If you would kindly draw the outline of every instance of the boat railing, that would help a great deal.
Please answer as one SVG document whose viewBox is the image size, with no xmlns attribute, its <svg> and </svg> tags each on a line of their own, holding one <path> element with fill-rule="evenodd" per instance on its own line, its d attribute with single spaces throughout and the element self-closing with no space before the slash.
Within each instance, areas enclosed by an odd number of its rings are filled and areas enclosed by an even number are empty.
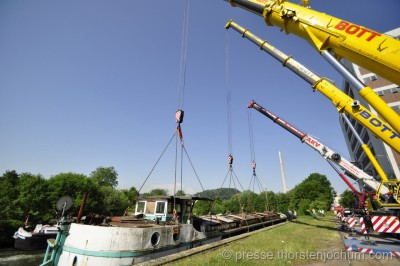
<svg viewBox="0 0 400 266">
<path fill-rule="evenodd" d="M 57 236 L 56 234 L 56 239 L 52 239 L 52 238 L 47 240 L 47 246 L 43 261 L 39 266 L 57 265 L 56 264 L 57 254 L 58 250 L 60 247 L 63 240 L 63 235 L 64 237 L 67 233 L 70 225 L 72 221 L 72 218 L 68 217 L 67 218 L 63 217 L 62 217 L 58 223 L 57 225 L 58 229 Z"/>
</svg>

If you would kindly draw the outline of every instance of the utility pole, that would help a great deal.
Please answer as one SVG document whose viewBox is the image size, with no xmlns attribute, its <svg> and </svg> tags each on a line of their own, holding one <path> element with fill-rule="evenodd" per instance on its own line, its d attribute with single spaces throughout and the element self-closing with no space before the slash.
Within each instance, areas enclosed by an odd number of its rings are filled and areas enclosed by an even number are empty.
<svg viewBox="0 0 400 266">
<path fill-rule="evenodd" d="M 281 155 L 281 153 L 279 150 L 279 157 L 281 170 L 283 185 L 283 189 L 284 193 L 287 193 L 287 189 L 285 176 L 284 171 L 283 163 Z"/>
</svg>

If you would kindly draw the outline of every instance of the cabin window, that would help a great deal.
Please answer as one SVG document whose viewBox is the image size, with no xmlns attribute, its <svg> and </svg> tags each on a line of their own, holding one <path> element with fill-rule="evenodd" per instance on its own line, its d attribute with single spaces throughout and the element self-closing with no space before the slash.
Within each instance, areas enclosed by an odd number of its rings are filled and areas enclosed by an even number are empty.
<svg viewBox="0 0 400 266">
<path fill-rule="evenodd" d="M 145 207 L 145 202 L 138 202 L 136 208 L 136 213 L 144 213 Z"/>
<path fill-rule="evenodd" d="M 168 205 L 168 211 L 169 213 L 173 213 L 173 211 L 174 207 L 172 202 L 171 201 Z M 176 203 L 175 208 L 178 214 L 178 212 L 181 212 L 181 205 L 178 203 Z"/>
<path fill-rule="evenodd" d="M 156 213 L 159 214 L 165 214 L 165 202 L 157 202 L 156 205 Z"/>
<path fill-rule="evenodd" d="M 181 212 L 181 205 L 180 204 L 176 204 L 175 207 L 177 213 L 180 214 Z"/>
</svg>

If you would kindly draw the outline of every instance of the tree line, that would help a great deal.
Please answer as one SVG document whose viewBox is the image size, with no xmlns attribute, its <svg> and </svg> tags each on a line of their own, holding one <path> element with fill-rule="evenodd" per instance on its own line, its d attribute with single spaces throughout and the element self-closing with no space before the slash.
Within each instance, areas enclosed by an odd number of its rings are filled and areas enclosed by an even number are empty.
<svg viewBox="0 0 400 266">
<path fill-rule="evenodd" d="M 248 190 L 241 192 L 235 189 L 228 189 L 224 188 L 208 191 L 203 191 L 206 193 L 198 193 L 197 196 L 204 196 L 213 195 L 216 199 L 210 203 L 200 201 L 194 209 L 193 212 L 197 215 L 224 213 L 257 212 L 262 212 L 267 210 L 287 213 L 288 210 L 295 210 L 300 214 L 304 215 L 311 214 L 312 209 L 327 211 L 333 203 L 333 199 L 336 194 L 329 181 L 326 176 L 317 173 L 313 173 L 292 189 L 286 193 L 275 193 L 271 191 L 264 191 L 257 194 L 253 191 Z M 233 193 L 229 199 L 224 199 L 224 195 L 228 195 Z"/>
<path fill-rule="evenodd" d="M 58 218 L 59 212 L 56 208 L 57 201 L 63 196 L 70 196 L 73 200 L 73 204 L 70 210 L 68 211 L 71 216 L 77 216 L 84 195 L 88 193 L 84 211 L 87 213 L 97 213 L 107 215 L 122 215 L 128 210 L 133 209 L 137 192 L 135 186 L 128 189 L 116 189 L 118 182 L 118 175 L 114 167 L 99 167 L 88 176 L 83 174 L 71 173 L 61 173 L 46 179 L 40 174 L 23 173 L 19 174 L 14 170 L 5 172 L 0 178 L 0 247 L 7 245 L 13 240 L 11 237 L 17 228 L 22 225 L 26 220 L 33 225 L 39 223 L 48 223 Z"/>
<path fill-rule="evenodd" d="M 133 213 L 136 199 L 139 194 L 134 186 L 128 189 L 117 189 L 118 183 L 118 175 L 114 167 L 99 167 L 88 175 L 73 173 L 61 173 L 46 179 L 39 174 L 24 173 L 20 174 L 13 170 L 5 172 L 0 178 L 0 247 L 12 244 L 12 236 L 18 227 L 23 225 L 24 221 L 28 218 L 30 224 L 45 223 L 56 220 L 60 213 L 56 208 L 57 201 L 63 196 L 69 195 L 73 200 L 73 204 L 68 213 L 72 216 L 77 216 L 84 194 L 88 193 L 84 210 L 84 214 L 94 213 L 109 216 L 121 216 L 125 214 Z M 198 201 L 193 212 L 197 215 L 202 215 L 210 213 L 234 213 L 272 210 L 286 213 L 288 209 L 295 210 L 300 214 L 306 214 L 312 209 L 321 209 L 328 210 L 333 201 L 332 193 L 334 191 L 328 179 L 323 175 L 313 173 L 287 193 L 275 193 L 271 191 L 265 191 L 258 193 L 249 190 L 241 192 L 235 189 L 225 188 L 204 191 L 196 194 L 198 196 L 214 198 L 214 202 Z M 168 190 L 156 188 L 140 196 L 155 195 L 168 195 Z M 176 195 L 185 195 L 185 191 L 178 191 Z"/>
</svg>

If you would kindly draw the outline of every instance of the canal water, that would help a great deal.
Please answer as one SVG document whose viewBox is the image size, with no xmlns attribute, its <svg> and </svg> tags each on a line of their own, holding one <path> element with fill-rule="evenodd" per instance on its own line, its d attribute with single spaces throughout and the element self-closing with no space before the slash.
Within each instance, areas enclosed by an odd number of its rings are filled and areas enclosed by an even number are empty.
<svg viewBox="0 0 400 266">
<path fill-rule="evenodd" d="M 35 251 L 22 251 L 10 248 L 11 249 L 0 249 L 0 266 L 37 266 L 41 264 L 42 263 L 45 252 L 45 250 Z"/>
</svg>

